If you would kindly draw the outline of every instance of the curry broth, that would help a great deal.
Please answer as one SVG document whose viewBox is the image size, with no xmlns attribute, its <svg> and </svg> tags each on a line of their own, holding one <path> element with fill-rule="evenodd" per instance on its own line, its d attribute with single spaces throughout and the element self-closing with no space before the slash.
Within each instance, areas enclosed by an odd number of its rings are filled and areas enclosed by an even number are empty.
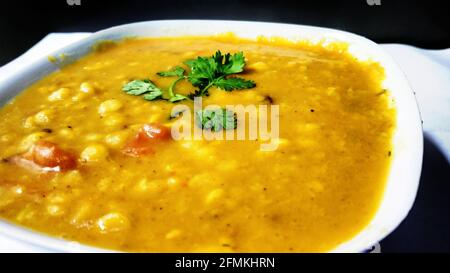
<svg viewBox="0 0 450 273">
<path fill-rule="evenodd" d="M 4 159 L 0 165 L 0 215 L 18 224 L 62 238 L 97 246 L 126 251 L 174 252 L 317 252 L 330 250 L 354 236 L 368 224 L 378 207 L 384 188 L 390 161 L 392 131 L 395 126 L 395 110 L 390 106 L 389 95 L 381 88 L 385 73 L 378 63 L 358 61 L 350 55 L 343 44 L 321 45 L 262 39 L 251 41 L 228 36 L 144 39 L 130 39 L 103 47 L 37 82 L 0 109 L 0 158 Z M 122 85 L 132 79 L 149 78 L 158 85 L 167 86 L 173 80 L 156 76 L 156 72 L 169 69 L 185 60 L 213 54 L 218 49 L 225 52 L 243 51 L 247 60 L 244 76 L 258 84 L 254 89 L 228 92 L 212 88 L 209 97 L 203 98 L 204 104 L 265 104 L 268 95 L 280 108 L 280 138 L 278 150 L 271 152 L 260 152 L 259 141 L 173 141 L 166 143 L 152 155 L 137 158 L 124 155 L 120 150 L 143 124 L 156 122 L 170 126 L 168 118 L 173 104 L 165 101 L 146 101 L 139 97 L 130 96 L 121 91 Z M 60 172 L 37 173 L 9 162 L 7 158 L 24 152 L 38 140 L 50 141 L 77 155 L 77 169 Z M 186 93 L 194 90 L 187 81 L 177 85 L 177 92 Z"/>
</svg>

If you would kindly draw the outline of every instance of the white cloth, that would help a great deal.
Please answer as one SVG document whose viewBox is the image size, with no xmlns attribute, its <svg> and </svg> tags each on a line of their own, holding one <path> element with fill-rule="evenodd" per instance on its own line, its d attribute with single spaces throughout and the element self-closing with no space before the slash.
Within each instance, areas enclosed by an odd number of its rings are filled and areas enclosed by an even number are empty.
<svg viewBox="0 0 450 273">
<path fill-rule="evenodd" d="M 425 133 L 438 147 L 450 163 L 450 49 L 440 50 L 426 50 L 406 45 L 396 44 L 383 44 L 382 46 L 394 59 L 399 65 L 406 75 L 416 95 L 424 124 L 424 129 Z M 14 73 L 17 68 L 23 66 L 39 57 L 48 55 L 53 51 L 90 35 L 90 33 L 51 33 L 24 54 L 10 63 L 0 68 L 0 77 L 6 76 L 10 73 Z M 28 245 L 5 237 L 0 237 L 0 252 L 42 252 L 47 250 Z"/>
</svg>

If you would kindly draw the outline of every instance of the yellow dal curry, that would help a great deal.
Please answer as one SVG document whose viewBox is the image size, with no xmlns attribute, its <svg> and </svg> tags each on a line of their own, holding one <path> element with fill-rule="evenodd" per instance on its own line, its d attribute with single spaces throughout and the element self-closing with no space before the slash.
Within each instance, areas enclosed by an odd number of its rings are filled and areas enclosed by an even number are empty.
<svg viewBox="0 0 450 273">
<path fill-rule="evenodd" d="M 376 211 L 383 192 L 390 161 L 392 132 L 395 125 L 395 113 L 387 93 L 381 88 L 385 73 L 378 63 L 358 61 L 348 53 L 344 44 L 319 45 L 264 39 L 251 41 L 229 36 L 143 39 L 130 39 L 100 47 L 92 53 L 37 82 L 4 106 L 0 113 L 0 214 L 4 218 L 24 226 L 62 238 L 100 247 L 128 251 L 177 252 L 317 252 L 330 250 L 354 236 L 368 224 Z M 233 141 L 157 140 L 151 143 L 156 147 L 152 153 L 134 156 L 124 153 L 123 149 L 141 133 L 147 123 L 169 128 L 173 121 L 167 119 L 174 104 L 162 100 L 148 101 L 124 93 L 120 88 L 130 80 L 149 78 L 158 85 L 167 86 L 173 79 L 156 76 L 155 72 L 170 69 L 188 59 L 212 55 L 217 50 L 224 52 L 244 52 L 247 63 L 243 76 L 256 82 L 255 88 L 230 92 L 212 88 L 209 97 L 203 97 L 204 105 L 263 104 L 273 103 L 280 106 L 280 137 L 278 150 L 270 152 L 260 151 L 260 142 L 255 140 Z M 175 89 L 184 95 L 194 89 L 190 82 L 180 82 Z M 192 102 L 183 101 L 187 106 L 192 107 Z"/>
</svg>

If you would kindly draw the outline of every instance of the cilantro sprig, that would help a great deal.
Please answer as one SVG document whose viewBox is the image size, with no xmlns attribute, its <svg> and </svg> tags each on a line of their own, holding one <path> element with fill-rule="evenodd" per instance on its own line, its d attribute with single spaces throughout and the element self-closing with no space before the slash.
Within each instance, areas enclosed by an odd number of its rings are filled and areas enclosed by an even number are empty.
<svg viewBox="0 0 450 273">
<path fill-rule="evenodd" d="M 218 50 L 215 54 L 210 57 L 198 57 L 196 59 L 185 61 L 184 64 L 190 69 L 186 75 L 186 70 L 180 66 L 176 66 L 173 70 L 159 72 L 156 74 L 162 77 L 177 77 L 167 89 L 165 92 L 148 79 L 144 80 L 135 80 L 128 83 L 123 86 L 122 90 L 128 94 L 138 96 L 144 94 L 143 98 L 147 100 L 155 100 L 160 99 L 167 100 L 173 103 L 187 99 L 191 100 L 196 97 L 209 95 L 209 89 L 213 86 L 229 92 L 235 90 L 239 90 L 252 88 L 256 86 L 255 82 L 251 80 L 247 80 L 239 77 L 231 76 L 243 72 L 246 62 L 242 51 L 232 55 L 228 53 L 224 55 Z M 186 96 L 182 95 L 175 92 L 176 84 L 183 80 L 187 80 L 198 89 Z"/>
<path fill-rule="evenodd" d="M 209 94 L 208 90 L 213 86 L 217 87 L 226 91 L 232 91 L 237 89 L 239 90 L 252 88 L 256 86 L 255 82 L 237 77 L 227 77 L 231 75 L 243 72 L 246 62 L 242 51 L 232 55 L 228 53 L 224 55 L 218 50 L 212 57 L 197 57 L 197 59 L 185 61 L 185 64 L 190 68 L 190 72 L 186 78 L 191 82 L 193 86 L 199 88 L 194 92 L 189 95 L 191 98 L 199 96 L 208 96 Z"/>
<path fill-rule="evenodd" d="M 130 82 L 123 86 L 122 90 L 128 94 L 138 96 L 144 94 L 144 99 L 149 100 L 153 100 L 159 98 L 161 98 L 163 94 L 162 90 L 157 87 L 154 83 L 149 80 L 134 80 Z"/>
<path fill-rule="evenodd" d="M 173 91 L 174 85 L 177 83 L 175 82 L 169 87 L 167 91 L 167 95 L 151 81 L 147 79 L 143 80 L 134 80 L 128 83 L 123 86 L 122 90 L 128 94 L 138 96 L 143 95 L 143 98 L 150 101 L 159 99 L 163 99 L 167 100 L 171 102 L 175 102 L 183 100 L 187 98 L 187 97 L 180 94 L 175 94 Z"/>
</svg>

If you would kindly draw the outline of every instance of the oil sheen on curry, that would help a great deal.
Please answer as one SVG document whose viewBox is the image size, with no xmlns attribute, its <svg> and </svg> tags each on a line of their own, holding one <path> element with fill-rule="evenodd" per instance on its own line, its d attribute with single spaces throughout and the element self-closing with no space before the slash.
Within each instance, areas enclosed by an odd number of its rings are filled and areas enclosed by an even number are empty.
<svg viewBox="0 0 450 273">
<path fill-rule="evenodd" d="M 196 37 L 132 39 L 99 45 L 89 54 L 38 81 L 0 109 L 0 216 L 4 219 L 52 236 L 93 246 L 123 251 L 168 252 L 318 252 L 329 251 L 352 238 L 368 224 L 377 210 L 383 194 L 390 165 L 393 131 L 395 127 L 395 110 L 388 92 L 383 89 L 384 70 L 377 62 L 356 60 L 349 52 L 345 44 L 317 44 L 271 39 L 244 40 L 231 35 Z M 203 105 L 279 105 L 279 135 L 277 150 L 261 151 L 261 138 L 229 141 L 213 140 L 173 140 L 170 127 L 181 117 L 171 115 L 172 107 L 186 104 L 193 112 L 194 104 L 186 95 L 200 89 L 191 82 L 189 76 L 194 69 L 188 61 L 204 55 L 204 60 L 213 60 L 213 54 L 220 49 L 223 55 L 230 53 L 222 62 L 233 61 L 240 51 L 245 57 L 245 67 L 227 79 L 238 77 L 251 85 L 226 91 L 213 84 L 202 97 Z M 159 71 L 175 71 L 177 66 L 183 67 L 185 75 L 172 90 L 180 100 L 171 102 L 166 94 L 150 99 L 124 92 L 124 86 L 135 80 L 147 79 L 165 93 L 176 78 L 157 75 Z M 150 88 L 147 81 L 141 81 L 141 87 Z M 226 69 L 236 69 L 233 64 Z"/>
</svg>

